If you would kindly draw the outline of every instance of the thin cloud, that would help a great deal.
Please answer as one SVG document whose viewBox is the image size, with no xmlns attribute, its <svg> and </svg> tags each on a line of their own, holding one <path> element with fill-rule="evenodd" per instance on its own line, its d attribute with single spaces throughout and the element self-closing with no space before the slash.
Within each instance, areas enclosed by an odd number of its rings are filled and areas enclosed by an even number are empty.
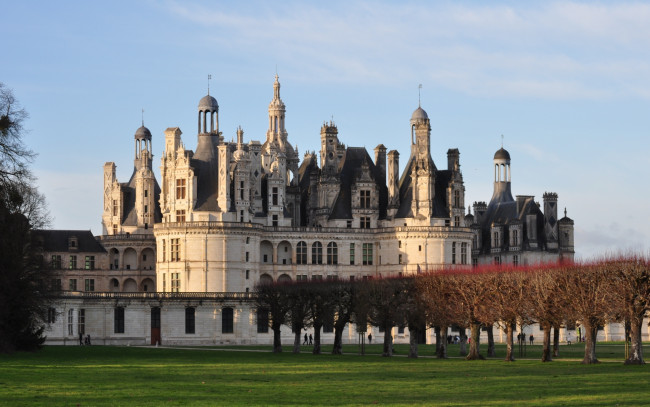
<svg viewBox="0 0 650 407">
<path fill-rule="evenodd" d="M 275 7 L 261 5 L 248 7 L 245 11 L 209 8 L 200 3 L 171 1 L 164 4 L 168 11 L 180 19 L 214 29 L 203 40 L 227 51 L 246 49 L 254 60 L 278 61 L 303 72 L 304 80 L 314 83 L 358 83 L 402 86 L 416 78 L 431 78 L 438 86 L 473 95 L 554 99 L 600 99 L 618 97 L 650 97 L 650 85 L 646 73 L 650 64 L 647 50 L 650 45 L 650 5 L 639 3 L 588 4 L 572 2 L 561 2 L 514 6 L 410 3 L 396 5 L 359 2 L 334 4 L 325 9 L 310 3 L 291 2 Z"/>
</svg>

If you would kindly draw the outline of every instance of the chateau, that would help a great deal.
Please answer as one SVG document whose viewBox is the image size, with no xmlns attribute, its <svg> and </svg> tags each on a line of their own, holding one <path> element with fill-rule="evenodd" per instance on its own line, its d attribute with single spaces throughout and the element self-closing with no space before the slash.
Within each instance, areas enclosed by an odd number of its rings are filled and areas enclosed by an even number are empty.
<svg viewBox="0 0 650 407">
<path fill-rule="evenodd" d="M 230 343 L 271 343 L 271 335 L 249 297 L 256 284 L 274 281 L 337 279 L 351 280 L 412 274 L 437 269 L 492 263 L 528 264 L 573 259 L 573 221 L 567 217 L 557 220 L 557 193 L 544 193 L 543 213 L 533 196 L 511 196 L 510 154 L 502 148 L 494 155 L 494 194 L 489 204 L 474 202 L 474 215 L 465 214 L 465 190 L 458 149 L 448 149 L 446 168 L 438 168 L 431 157 L 431 125 L 426 111 L 417 106 L 403 132 L 411 141 L 411 149 L 400 173 L 400 154 L 380 144 L 370 154 L 365 148 L 345 146 L 333 121 L 322 124 L 320 131 L 320 152 L 305 152 L 301 162 L 297 149 L 290 143 L 285 121 L 286 107 L 280 96 L 280 83 L 276 74 L 268 115 L 268 128 L 264 141 L 245 140 L 243 128 L 236 129 L 236 142 L 226 142 L 219 126 L 219 104 L 209 93 L 198 104 L 196 149 L 188 149 L 178 126 L 165 129 L 164 148 L 160 162 L 160 185 L 154 176 L 152 146 L 155 139 L 144 125 L 135 132 L 134 172 L 127 183 L 117 181 L 115 163 L 104 163 L 102 233 L 91 245 L 86 231 L 42 231 L 39 238 L 58 275 L 54 285 L 63 291 L 47 335 L 50 343 L 74 342 L 78 333 L 89 333 L 101 343 L 176 343 L 199 344 Z M 83 248 L 69 242 L 81 240 L 95 252 L 93 264 L 72 261 Z M 358 340 L 353 326 L 344 340 L 351 342 Z M 402 330 L 394 334 L 397 342 L 409 335 Z"/>
</svg>

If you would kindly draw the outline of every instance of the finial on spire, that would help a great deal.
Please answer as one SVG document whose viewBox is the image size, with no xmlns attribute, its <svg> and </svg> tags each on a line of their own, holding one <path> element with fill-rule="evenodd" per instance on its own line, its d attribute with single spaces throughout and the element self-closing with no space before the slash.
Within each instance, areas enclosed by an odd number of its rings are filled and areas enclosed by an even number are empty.
<svg viewBox="0 0 650 407">
<path fill-rule="evenodd" d="M 567 217 L 567 210 L 565 206 L 564 211 L 564 216 Z"/>
<path fill-rule="evenodd" d="M 503 144 L 504 136 L 502 133 L 501 138 L 501 148 L 503 148 Z"/>
<path fill-rule="evenodd" d="M 142 110 L 141 115 L 142 113 L 142 125 L 144 128 L 144 108 L 140 109 Z"/>
<path fill-rule="evenodd" d="M 421 94 L 422 84 L 419 84 L 418 89 L 418 106 L 421 107 Z"/>
<path fill-rule="evenodd" d="M 210 86 L 211 74 L 208 74 L 208 97 L 210 94 Z"/>
</svg>

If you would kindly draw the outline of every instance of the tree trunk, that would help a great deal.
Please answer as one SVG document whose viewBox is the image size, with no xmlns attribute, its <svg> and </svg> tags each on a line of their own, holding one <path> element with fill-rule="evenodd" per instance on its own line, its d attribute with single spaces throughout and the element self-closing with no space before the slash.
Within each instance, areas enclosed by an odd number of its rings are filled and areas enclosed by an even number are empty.
<svg viewBox="0 0 650 407">
<path fill-rule="evenodd" d="M 468 360 L 475 360 L 484 359 L 480 354 L 480 348 L 479 350 L 480 342 L 480 325 L 477 323 L 472 323 L 470 327 L 471 340 L 470 345 L 469 353 L 466 358 Z"/>
<path fill-rule="evenodd" d="M 514 330 L 513 328 L 514 324 L 509 322 L 507 323 L 506 332 L 506 356 L 505 361 L 509 361 L 510 362 L 514 361 L 513 342 Z"/>
<path fill-rule="evenodd" d="M 442 359 L 446 359 L 447 357 L 447 340 L 446 335 L 443 335 L 443 337 L 440 343 L 440 347 L 437 348 L 436 354 L 438 358 Z M 440 328 L 440 332 L 447 334 L 448 327 L 444 325 L 443 324 Z"/>
<path fill-rule="evenodd" d="M 625 364 L 645 364 L 643 357 L 642 340 L 641 341 L 643 318 L 643 314 L 640 317 L 632 319 L 630 322 L 630 349 L 628 357 L 625 361 Z"/>
<path fill-rule="evenodd" d="M 556 324 L 553 328 L 553 357 L 559 357 L 559 346 L 560 330 L 560 326 Z"/>
<path fill-rule="evenodd" d="M 300 353 L 301 347 L 301 335 L 302 329 L 300 328 L 294 328 L 294 336 L 293 353 L 296 354 Z"/>
<path fill-rule="evenodd" d="M 342 353 L 342 336 L 343 330 L 345 325 L 341 326 L 335 324 L 334 340 L 333 351 L 332 349 L 332 354 L 341 355 Z"/>
<path fill-rule="evenodd" d="M 273 331 L 273 353 L 282 353 L 281 334 L 280 329 L 280 325 L 279 324 L 272 327 Z"/>
<path fill-rule="evenodd" d="M 584 358 L 581 364 L 592 364 L 599 363 L 596 357 L 596 346 L 597 324 L 591 321 L 587 322 L 583 322 L 584 331 L 585 337 L 585 351 Z"/>
<path fill-rule="evenodd" d="M 488 358 L 489 357 L 495 357 L 496 355 L 495 351 L 495 347 L 493 331 L 493 325 L 491 325 L 487 327 L 488 348 L 487 353 Z"/>
<path fill-rule="evenodd" d="M 410 326 L 409 329 L 409 352 L 408 357 L 411 358 L 418 358 L 418 345 L 419 329 L 414 326 Z"/>
<path fill-rule="evenodd" d="M 391 333 L 391 328 L 390 326 L 386 327 L 385 325 L 384 330 L 384 334 L 383 351 L 382 356 L 387 357 L 391 357 L 393 353 L 393 348 L 392 343 L 393 339 Z"/>
<path fill-rule="evenodd" d="M 460 328 L 459 331 L 460 340 L 459 353 L 460 356 L 466 356 L 467 354 L 467 339 L 466 332 L 465 328 Z"/>
<path fill-rule="evenodd" d="M 314 324 L 314 342 L 312 354 L 321 354 L 321 330 L 322 324 Z"/>
<path fill-rule="evenodd" d="M 436 347 L 435 349 L 436 353 L 438 352 L 440 347 L 441 341 L 441 331 L 440 327 L 436 326 L 434 329 L 436 341 Z M 446 336 L 445 334 L 444 341 L 446 341 Z"/>
<path fill-rule="evenodd" d="M 552 362 L 551 343 L 551 323 L 543 323 L 543 343 L 542 362 Z"/>
</svg>

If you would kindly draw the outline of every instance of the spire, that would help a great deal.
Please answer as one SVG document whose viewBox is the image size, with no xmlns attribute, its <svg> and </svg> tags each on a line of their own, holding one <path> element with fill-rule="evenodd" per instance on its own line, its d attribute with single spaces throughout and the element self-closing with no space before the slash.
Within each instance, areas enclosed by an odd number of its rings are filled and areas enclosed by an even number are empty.
<svg viewBox="0 0 650 407">
<path fill-rule="evenodd" d="M 211 74 L 208 74 L 208 81 L 207 94 L 209 97 L 210 93 L 209 93 L 210 91 L 210 86 Z"/>
<path fill-rule="evenodd" d="M 275 75 L 274 90 L 274 100 L 279 100 L 280 98 L 280 87 L 279 78 L 277 73 L 277 71 Z"/>
<path fill-rule="evenodd" d="M 144 128 L 144 108 L 142 108 L 142 125 Z"/>
<path fill-rule="evenodd" d="M 418 89 L 418 107 L 421 107 L 421 94 L 422 84 L 419 84 Z"/>
</svg>

